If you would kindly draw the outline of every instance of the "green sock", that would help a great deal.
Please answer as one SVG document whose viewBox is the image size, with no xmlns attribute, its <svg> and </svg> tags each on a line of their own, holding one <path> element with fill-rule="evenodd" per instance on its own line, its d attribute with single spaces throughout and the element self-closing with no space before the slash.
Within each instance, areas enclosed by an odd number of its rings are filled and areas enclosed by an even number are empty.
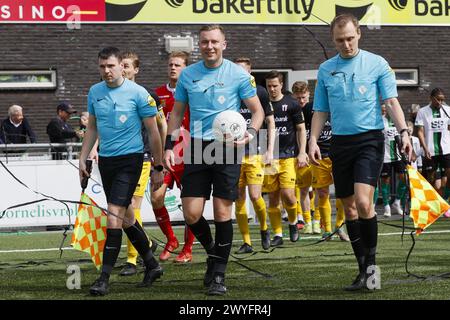
<svg viewBox="0 0 450 320">
<path fill-rule="evenodd" d="M 450 193 L 450 188 L 446 186 L 444 190 L 444 199 L 447 201 L 449 201 Z"/>
<path fill-rule="evenodd" d="M 384 206 L 389 205 L 390 199 L 390 185 L 388 184 L 382 183 L 381 186 L 382 193 L 383 203 Z"/>
<path fill-rule="evenodd" d="M 379 189 L 378 191 L 378 185 L 375 187 L 373 199 L 373 203 L 376 205 L 379 193 L 378 195 L 378 193 Z"/>
<path fill-rule="evenodd" d="M 397 199 L 399 199 L 403 202 L 404 202 L 406 193 L 407 191 L 407 187 L 404 182 L 405 181 L 399 180 L 399 182 L 397 188 Z"/>
</svg>

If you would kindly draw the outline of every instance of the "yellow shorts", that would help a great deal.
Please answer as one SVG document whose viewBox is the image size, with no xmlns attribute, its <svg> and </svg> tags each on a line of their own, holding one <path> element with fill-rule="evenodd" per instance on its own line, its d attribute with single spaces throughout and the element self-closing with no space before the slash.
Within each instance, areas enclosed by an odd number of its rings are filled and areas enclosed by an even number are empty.
<svg viewBox="0 0 450 320">
<path fill-rule="evenodd" d="M 312 165 L 312 187 L 315 188 L 321 188 L 326 187 L 332 184 L 333 184 L 332 167 L 332 163 L 331 159 L 327 157 L 321 160 L 318 160 L 319 164 L 318 166 L 314 165 Z"/>
<path fill-rule="evenodd" d="M 312 167 L 313 166 L 309 165 L 308 166 L 296 169 L 296 186 L 300 188 L 301 189 L 309 187 L 312 185 Z"/>
<path fill-rule="evenodd" d="M 140 177 L 134 193 L 133 196 L 136 196 L 143 197 L 149 181 L 150 176 L 151 162 L 149 161 L 144 161 Z"/>
<path fill-rule="evenodd" d="M 239 187 L 243 187 L 247 185 L 262 185 L 264 180 L 264 168 L 262 159 L 262 155 L 257 155 L 247 156 L 247 155 L 243 157 L 241 167 L 239 182 Z"/>
<path fill-rule="evenodd" d="M 296 181 L 296 158 L 289 158 L 285 159 L 274 160 L 272 167 L 265 167 L 265 173 L 263 186 L 262 191 L 265 192 L 272 192 L 276 191 L 280 189 L 294 189 Z"/>
</svg>

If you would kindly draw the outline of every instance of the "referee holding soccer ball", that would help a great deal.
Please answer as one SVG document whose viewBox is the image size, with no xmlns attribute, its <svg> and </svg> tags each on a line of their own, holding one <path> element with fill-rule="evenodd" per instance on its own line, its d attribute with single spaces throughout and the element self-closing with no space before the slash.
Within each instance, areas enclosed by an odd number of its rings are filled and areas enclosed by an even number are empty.
<svg viewBox="0 0 450 320">
<path fill-rule="evenodd" d="M 204 284 L 208 289 L 208 295 L 223 295 L 227 292 L 224 283 L 225 273 L 233 238 L 233 228 L 231 218 L 232 206 L 238 195 L 238 183 L 240 172 L 240 165 L 235 154 L 231 162 L 229 158 L 232 153 L 236 153 L 235 147 L 244 144 L 254 137 L 264 118 L 264 113 L 256 93 L 256 87 L 253 77 L 240 67 L 222 56 L 227 45 L 223 28 L 218 25 L 206 25 L 199 30 L 199 44 L 202 60 L 185 68 L 180 75 L 176 88 L 175 103 L 169 122 L 165 148 L 164 163 L 168 170 L 172 170 L 174 162 L 173 144 L 177 137 L 172 138 L 180 127 L 186 107 L 189 103 L 191 142 L 185 153 L 185 170 L 182 179 L 182 189 L 181 194 L 184 216 L 187 223 L 208 254 Z M 221 142 L 214 142 L 212 126 L 215 117 L 224 110 L 240 111 L 241 99 L 252 113 L 251 122 L 245 140 L 234 142 L 234 146 L 225 145 Z M 205 201 L 210 198 L 211 188 L 213 192 L 214 223 L 216 231 L 214 240 L 208 223 L 203 216 Z"/>
</svg>

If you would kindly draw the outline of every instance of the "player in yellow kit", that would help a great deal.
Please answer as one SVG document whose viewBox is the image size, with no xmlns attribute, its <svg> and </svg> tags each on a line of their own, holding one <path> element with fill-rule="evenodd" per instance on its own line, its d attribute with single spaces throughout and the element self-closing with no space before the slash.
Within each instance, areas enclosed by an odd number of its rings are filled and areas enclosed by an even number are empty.
<svg viewBox="0 0 450 320">
<path fill-rule="evenodd" d="M 258 219 L 260 226 L 261 241 L 262 247 L 266 250 L 270 248 L 270 232 L 267 225 L 266 205 L 261 193 L 262 186 L 264 178 L 264 163 L 271 164 L 273 157 L 273 146 L 275 135 L 275 128 L 273 110 L 267 92 L 263 86 L 256 85 L 257 95 L 263 108 L 265 115 L 265 122 L 266 128 L 262 127 L 267 131 L 267 136 L 260 136 L 263 140 L 267 140 L 267 144 L 259 139 L 249 145 L 246 145 L 245 154 L 242 161 L 239 182 L 239 196 L 235 203 L 235 212 L 236 218 L 244 243 L 236 253 L 240 254 L 253 252 L 252 242 L 250 236 L 246 206 L 246 186 L 248 186 L 249 196 Z M 236 58 L 234 62 L 244 68 L 247 72 L 251 73 L 251 62 L 249 58 L 244 57 Z M 251 117 L 251 113 L 242 102 L 241 107 L 241 113 L 248 123 L 250 123 Z"/>
<path fill-rule="evenodd" d="M 142 132 L 144 144 L 144 161 L 140 177 L 135 191 L 132 198 L 132 203 L 136 220 L 142 225 L 141 208 L 143 197 L 150 178 L 151 160 L 151 148 L 148 142 L 147 134 L 144 128 Z M 139 70 L 140 61 L 138 55 L 133 52 L 124 52 L 121 54 L 124 67 L 124 76 L 128 79 L 134 82 Z M 136 274 L 138 272 L 136 268 L 138 252 L 128 239 L 127 244 L 127 261 L 120 273 L 121 276 L 127 276 Z M 162 145 L 164 145 L 164 140 L 167 130 L 167 124 L 160 105 L 160 101 L 157 95 L 153 90 L 146 88 L 155 101 L 158 109 L 156 117 L 158 128 L 161 138 Z M 152 251 L 156 250 L 157 246 L 156 242 L 151 241 Z"/>
<path fill-rule="evenodd" d="M 303 229 L 303 233 L 308 234 L 321 234 L 320 221 L 320 212 L 315 210 L 315 194 L 312 188 L 312 169 L 311 164 L 307 166 L 302 168 L 297 168 L 296 173 L 297 173 L 296 186 L 296 197 L 298 201 L 297 210 L 298 222 L 297 226 Z M 303 113 L 307 108 L 312 109 L 312 102 L 309 101 L 310 93 L 307 82 L 297 81 L 292 85 L 292 95 L 298 101 Z M 307 140 L 309 137 L 310 123 L 305 121 Z M 311 222 L 311 214 L 313 214 L 313 219 Z M 305 226 L 300 226 L 302 221 Z"/>
<path fill-rule="evenodd" d="M 322 237 L 325 238 L 329 236 L 332 231 L 331 214 L 332 210 L 330 201 L 329 186 L 333 184 L 332 169 L 332 163 L 329 157 L 329 152 L 332 134 L 332 128 L 329 120 L 326 121 L 318 140 L 317 143 L 320 149 L 322 155 L 321 159 L 317 160 L 318 164 L 311 164 L 311 173 L 312 179 L 311 184 L 318 197 L 318 206 L 316 211 L 320 214 L 321 223 L 323 230 Z M 344 221 L 345 215 L 341 201 L 336 198 L 336 207 L 337 209 L 335 225 L 335 230 L 342 241 L 349 241 L 348 235 L 340 228 Z M 306 127 L 310 129 L 313 113 L 313 103 L 308 103 L 303 109 Z M 314 233 L 320 233 L 320 226 L 315 225 L 313 224 Z M 319 228 L 319 232 L 315 231 Z"/>
<path fill-rule="evenodd" d="M 303 114 L 300 107 L 295 99 L 282 93 L 283 81 L 283 75 L 275 70 L 270 72 L 266 76 L 266 85 L 273 108 L 274 112 L 276 132 L 276 137 L 274 159 L 272 166 L 266 167 L 263 187 L 263 191 L 269 193 L 269 207 L 268 211 L 274 235 L 271 246 L 278 246 L 283 244 L 280 202 L 280 197 L 288 214 L 290 239 L 293 243 L 298 240 L 298 230 L 296 225 L 297 219 L 297 201 L 295 195 L 296 171 L 296 167 L 305 167 L 308 163 L 308 157 L 306 153 L 306 132 Z"/>
</svg>

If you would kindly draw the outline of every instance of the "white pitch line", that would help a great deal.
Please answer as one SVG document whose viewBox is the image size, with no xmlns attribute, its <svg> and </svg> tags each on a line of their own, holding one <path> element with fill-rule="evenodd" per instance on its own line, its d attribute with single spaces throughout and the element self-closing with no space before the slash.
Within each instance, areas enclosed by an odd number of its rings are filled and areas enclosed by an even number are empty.
<svg viewBox="0 0 450 320">
<path fill-rule="evenodd" d="M 10 250 L 0 250 L 0 253 L 20 253 L 39 252 L 60 251 L 60 248 L 46 248 L 44 249 L 32 249 Z M 450 230 L 442 230 L 438 231 L 425 231 L 421 234 L 437 234 L 450 233 Z M 377 234 L 380 236 L 387 236 L 400 235 L 403 233 L 401 232 L 397 232 L 393 233 L 383 233 Z M 322 237 L 320 236 L 310 236 L 306 237 L 301 237 L 301 239 L 319 239 Z M 71 247 L 66 247 L 62 248 L 63 251 L 68 250 L 75 250 Z M 233 240 L 233 242 L 242 242 L 242 240 Z M 410 233 L 405 231 L 404 235 L 408 235 Z M 282 239 L 289 240 L 289 239 L 290 238 L 286 237 Z M 194 242 L 195 244 L 199 244 L 199 242 Z M 121 247 L 126 247 L 126 245 L 122 245 Z M 182 244 L 184 243 L 179 243 Z"/>
</svg>

